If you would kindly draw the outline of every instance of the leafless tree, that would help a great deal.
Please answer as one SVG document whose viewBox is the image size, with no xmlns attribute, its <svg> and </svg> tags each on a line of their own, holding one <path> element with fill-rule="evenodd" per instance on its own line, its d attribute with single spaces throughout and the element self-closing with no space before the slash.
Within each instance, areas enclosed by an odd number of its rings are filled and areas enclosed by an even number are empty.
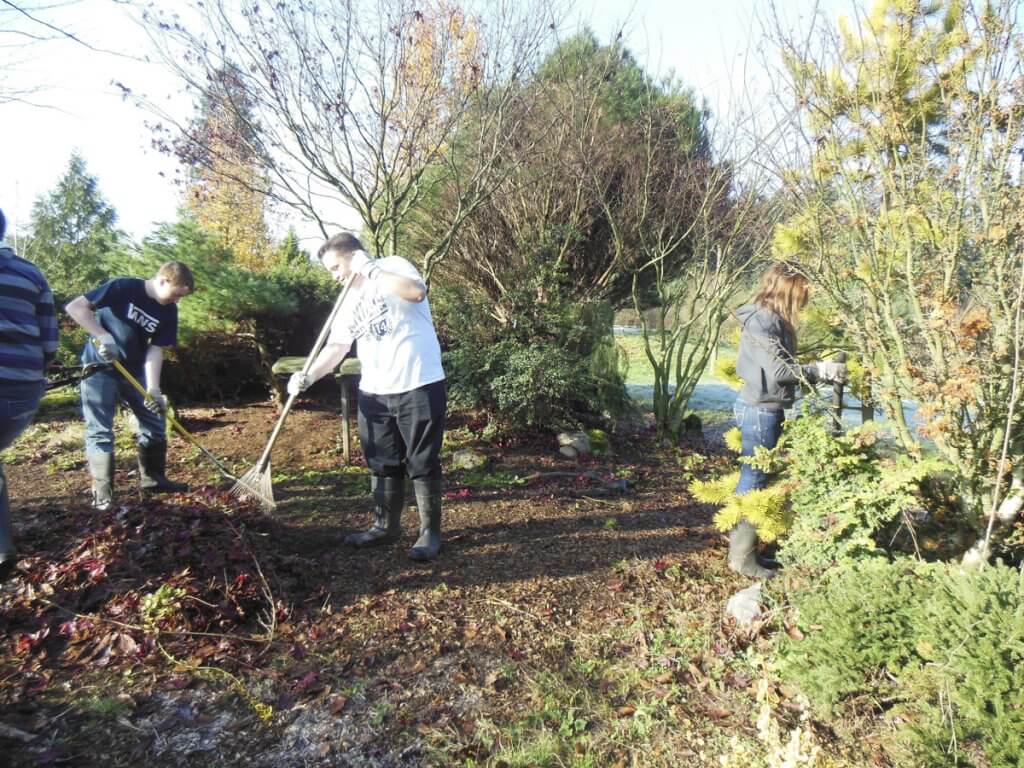
<svg viewBox="0 0 1024 768">
<path fill-rule="evenodd" d="M 505 152 L 526 116 L 515 108 L 519 82 L 528 79 L 558 22 L 557 7 L 547 3 L 496 0 L 471 9 L 445 0 L 418 4 L 408 0 L 293 0 L 281 2 L 214 0 L 196 5 L 184 14 L 148 14 L 144 21 L 164 59 L 198 96 L 211 88 L 219 71 L 234 70 L 251 111 L 238 117 L 251 122 L 252 151 L 262 159 L 268 182 L 266 193 L 315 221 L 326 236 L 337 224 L 331 217 L 339 201 L 358 213 L 377 253 L 395 253 L 403 248 L 403 227 L 441 185 L 457 189 L 457 204 L 424 253 L 413 255 L 427 276 L 447 254 L 464 222 L 510 171 Z M 161 114 L 169 146 L 199 141 L 182 115 Z M 207 157 L 216 148 L 204 147 Z"/>
</svg>

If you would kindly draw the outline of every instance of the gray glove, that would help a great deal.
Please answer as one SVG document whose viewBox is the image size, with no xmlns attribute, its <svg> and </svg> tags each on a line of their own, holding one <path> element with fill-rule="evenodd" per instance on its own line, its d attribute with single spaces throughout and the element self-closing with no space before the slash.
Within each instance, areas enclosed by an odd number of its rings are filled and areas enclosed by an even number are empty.
<svg viewBox="0 0 1024 768">
<path fill-rule="evenodd" d="M 815 364 L 817 371 L 818 379 L 825 382 L 842 383 L 846 382 L 848 375 L 846 364 L 834 361 L 819 361 Z"/>
<path fill-rule="evenodd" d="M 301 372 L 295 372 L 290 378 L 287 387 L 288 395 L 297 395 L 308 389 L 315 382 L 310 376 Z"/>
<path fill-rule="evenodd" d="M 119 351 L 114 337 L 110 334 L 104 334 L 97 338 L 97 353 L 101 360 L 106 363 L 112 363 L 119 358 Z"/>
<path fill-rule="evenodd" d="M 146 391 L 148 396 L 145 401 L 145 406 L 154 413 L 165 414 L 168 407 L 168 400 L 158 388 L 150 388 Z"/>
</svg>

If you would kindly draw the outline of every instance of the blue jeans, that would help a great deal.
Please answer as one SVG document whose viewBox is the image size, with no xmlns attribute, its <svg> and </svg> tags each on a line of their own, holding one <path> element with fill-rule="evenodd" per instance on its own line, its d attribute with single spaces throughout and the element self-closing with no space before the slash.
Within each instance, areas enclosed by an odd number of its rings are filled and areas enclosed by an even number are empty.
<svg viewBox="0 0 1024 768">
<path fill-rule="evenodd" d="M 126 380 L 112 368 L 101 370 L 83 379 L 80 386 L 84 420 L 86 425 L 85 444 L 87 453 L 93 451 L 109 453 L 114 452 L 114 439 L 113 424 L 118 402 L 124 403 L 134 414 L 138 423 L 138 442 L 140 446 L 166 442 L 166 426 L 164 416 L 149 410 L 145 405 L 144 397 Z"/>
<path fill-rule="evenodd" d="M 742 435 L 742 447 L 741 456 L 753 456 L 757 445 L 770 449 L 775 447 L 781 435 L 785 414 L 781 408 L 776 409 L 746 404 L 738 398 L 734 405 L 734 417 Z M 741 462 L 740 478 L 735 490 L 735 495 L 741 495 L 750 491 L 767 487 L 769 479 L 767 473 Z"/>
<path fill-rule="evenodd" d="M 0 450 L 7 449 L 31 423 L 35 415 L 45 389 L 45 384 L 39 381 L 36 395 L 31 393 L 31 389 L 36 389 L 35 385 L 19 385 L 16 393 L 6 392 L 0 385 Z M 13 555 L 15 551 L 13 543 L 10 519 L 9 495 L 3 466 L 0 462 L 0 554 Z"/>
</svg>

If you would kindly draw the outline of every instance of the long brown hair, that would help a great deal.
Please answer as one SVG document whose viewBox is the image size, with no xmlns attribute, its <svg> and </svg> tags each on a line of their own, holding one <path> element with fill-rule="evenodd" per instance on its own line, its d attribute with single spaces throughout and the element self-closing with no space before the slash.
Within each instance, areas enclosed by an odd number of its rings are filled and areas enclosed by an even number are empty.
<svg viewBox="0 0 1024 768">
<path fill-rule="evenodd" d="M 769 309 L 782 318 L 788 329 L 795 337 L 799 314 L 808 301 L 809 295 L 809 284 L 807 279 L 794 264 L 787 262 L 777 262 L 765 272 L 752 302 Z"/>
</svg>

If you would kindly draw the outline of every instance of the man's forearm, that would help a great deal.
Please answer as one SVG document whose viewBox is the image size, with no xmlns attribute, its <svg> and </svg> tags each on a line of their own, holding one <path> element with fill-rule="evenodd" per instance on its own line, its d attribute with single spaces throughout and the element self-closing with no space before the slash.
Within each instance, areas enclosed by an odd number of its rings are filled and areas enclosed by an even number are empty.
<svg viewBox="0 0 1024 768">
<path fill-rule="evenodd" d="M 160 390 L 160 381 L 162 369 L 163 355 L 163 350 L 161 347 L 151 346 L 147 351 L 144 365 L 145 373 L 146 385 L 148 389 Z"/>
<path fill-rule="evenodd" d="M 81 327 L 93 336 L 98 337 L 108 333 L 106 329 L 100 324 L 94 312 L 87 299 L 83 296 L 79 296 L 70 302 L 65 306 L 65 310 L 72 319 Z"/>
<path fill-rule="evenodd" d="M 338 366 L 338 365 L 345 356 L 350 348 L 350 345 L 346 345 L 334 343 L 332 344 L 327 344 L 320 352 L 309 370 L 308 375 L 313 381 L 317 381 Z"/>
<path fill-rule="evenodd" d="M 373 279 L 380 287 L 404 300 L 416 303 L 422 302 L 426 295 L 425 285 L 421 281 L 381 269 Z"/>
</svg>

